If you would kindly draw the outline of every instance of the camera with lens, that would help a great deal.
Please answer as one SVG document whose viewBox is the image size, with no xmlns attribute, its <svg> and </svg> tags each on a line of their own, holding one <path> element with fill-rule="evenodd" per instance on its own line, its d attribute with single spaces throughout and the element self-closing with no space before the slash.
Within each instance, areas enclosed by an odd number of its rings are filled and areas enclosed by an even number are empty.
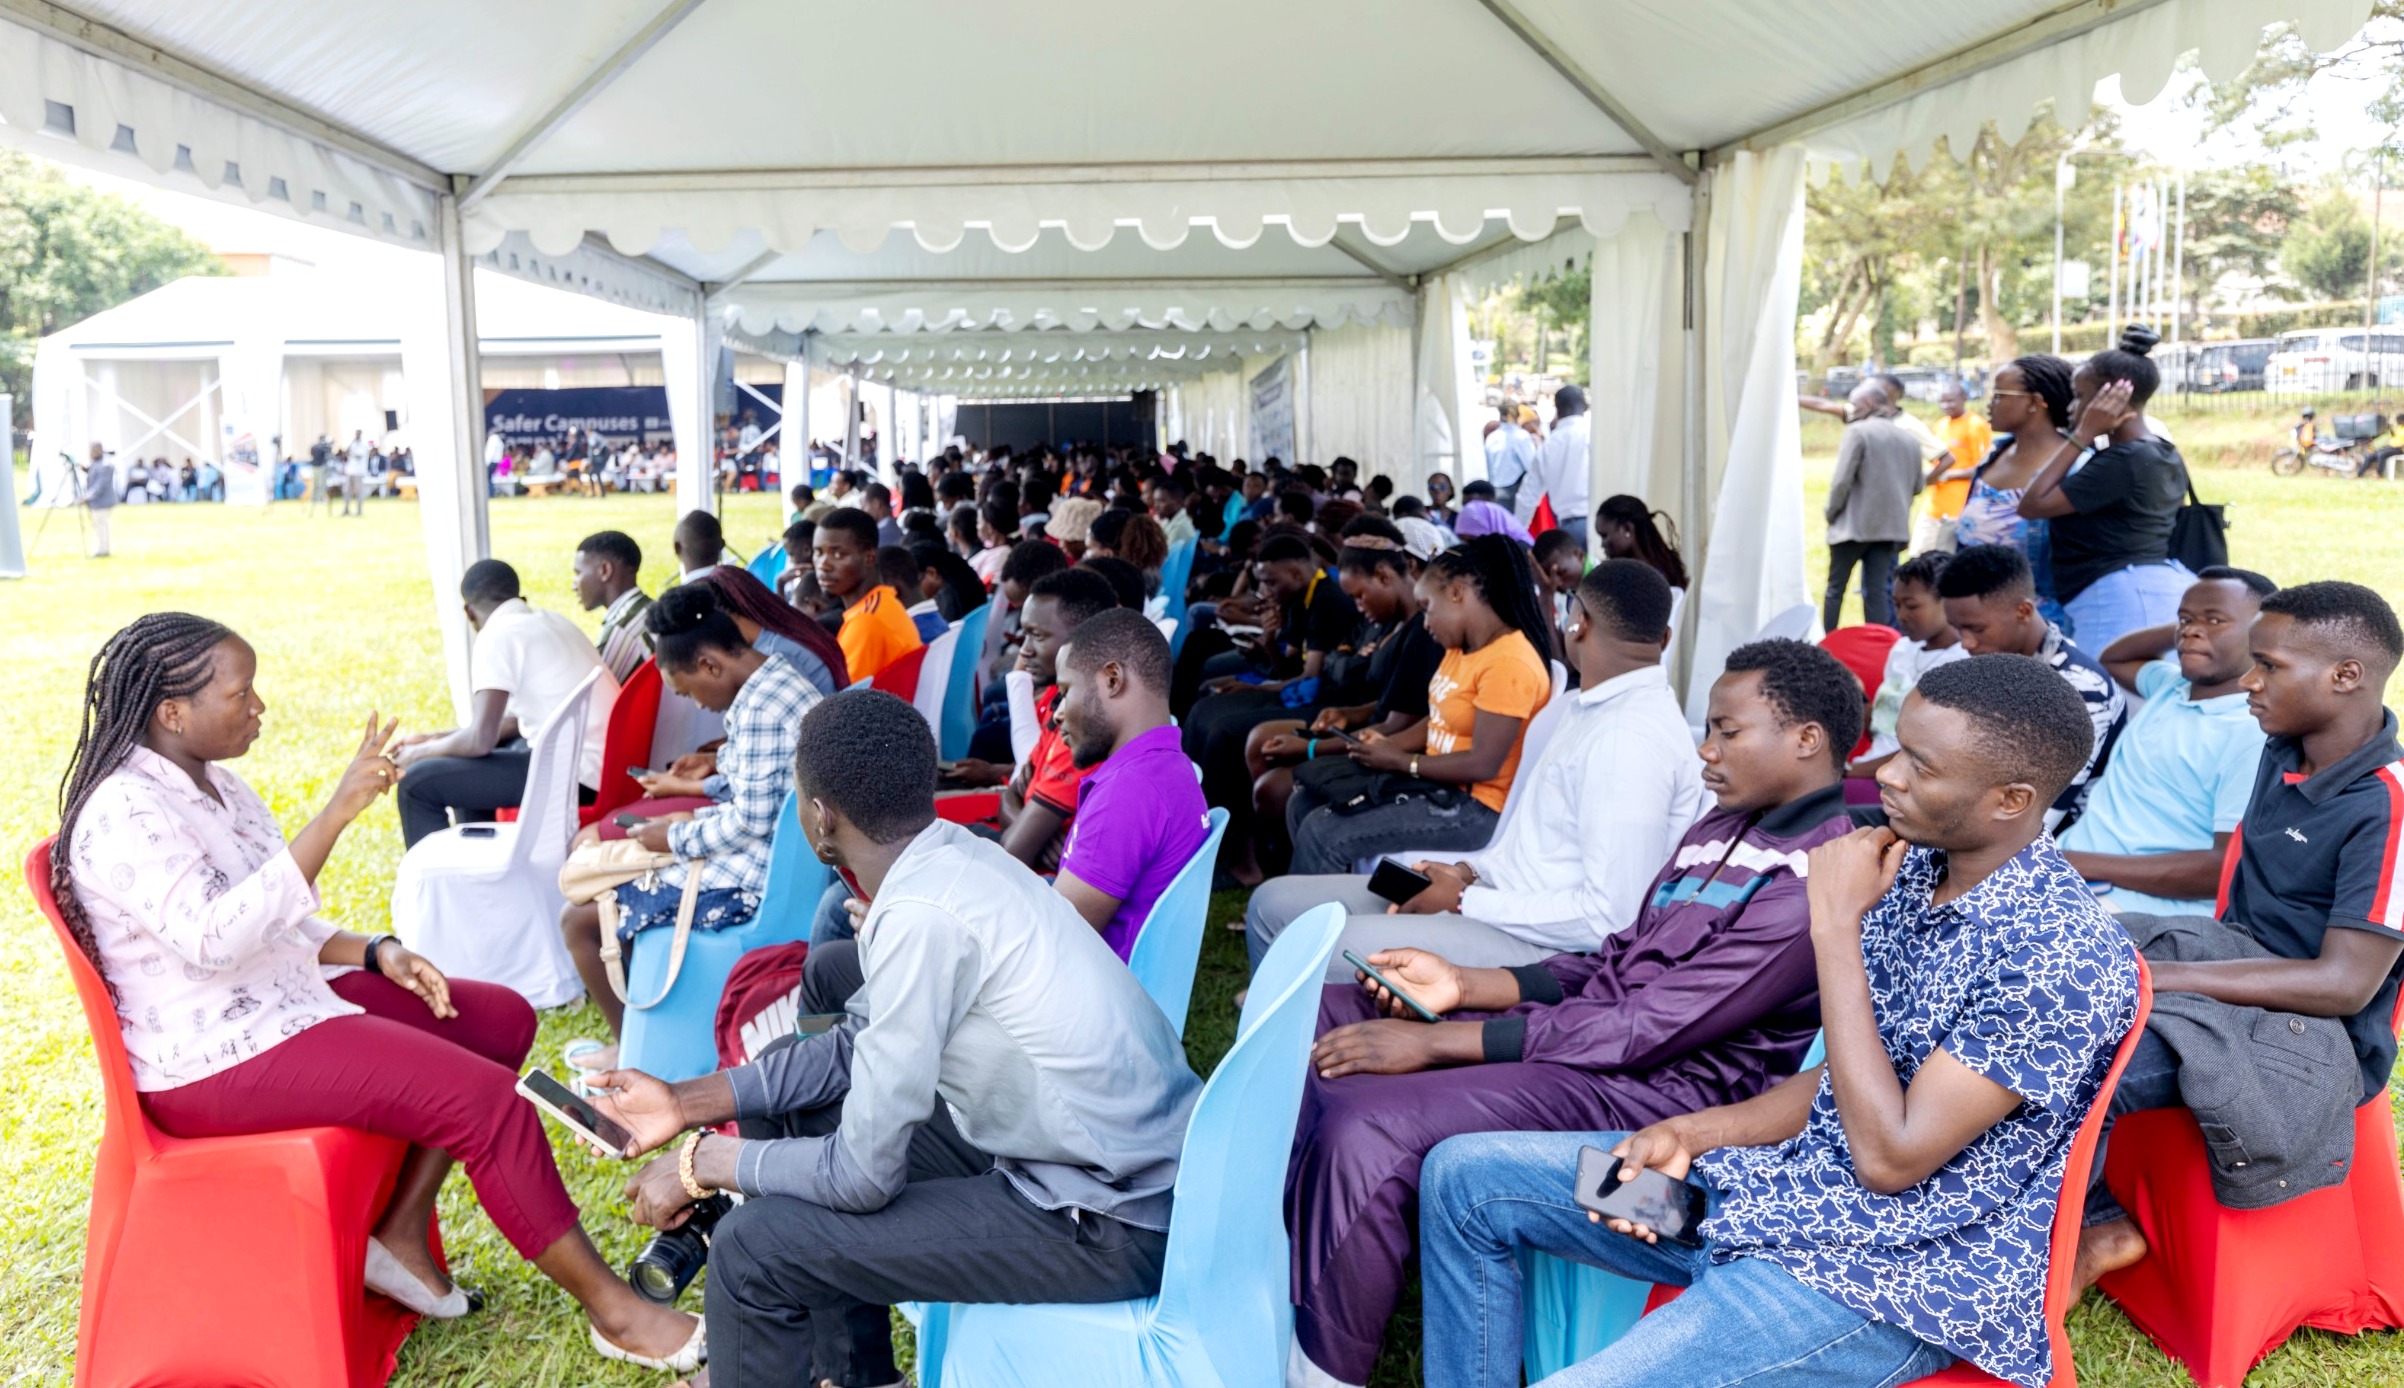
<svg viewBox="0 0 2404 1388">
<path fill-rule="evenodd" d="M 640 1296 L 659 1305 L 673 1304 L 705 1265 L 712 1232 L 721 1218 L 734 1206 L 729 1196 L 720 1192 L 690 1206 L 690 1216 L 677 1227 L 655 1233 L 627 1269 L 628 1281 Z"/>
</svg>

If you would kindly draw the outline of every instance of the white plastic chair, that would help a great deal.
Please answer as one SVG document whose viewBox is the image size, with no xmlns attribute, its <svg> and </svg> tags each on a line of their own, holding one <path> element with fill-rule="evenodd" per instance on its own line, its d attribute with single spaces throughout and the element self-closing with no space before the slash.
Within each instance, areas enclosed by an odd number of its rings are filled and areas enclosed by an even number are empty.
<svg viewBox="0 0 2404 1388">
<path fill-rule="evenodd" d="M 1811 640 L 1816 629 L 1817 608 L 1806 602 L 1787 609 L 1770 618 L 1755 635 L 1754 640 L 1786 639 L 1806 641 Z"/>
<path fill-rule="evenodd" d="M 1014 766 L 1024 766 L 1040 739 L 1041 730 L 1036 711 L 1036 701 L 1031 674 L 1014 668 L 1004 676 L 1008 699 L 1010 735 Z"/>
<path fill-rule="evenodd" d="M 1532 773 L 1557 728 L 1565 709 L 1568 672 L 1561 661 L 1550 661 L 1552 692 L 1546 703 L 1527 724 L 1521 733 L 1521 751 L 1518 767 L 1488 843 L 1499 841 L 1517 809 L 1524 802 L 1524 789 L 1533 779 Z M 1355 873 L 1366 874 L 1375 872 L 1380 857 L 1389 857 L 1406 865 L 1425 860 L 1451 862 L 1461 856 L 1461 850 L 1418 850 L 1363 858 L 1354 862 Z"/>
<path fill-rule="evenodd" d="M 508 986 L 538 1008 L 565 1005 L 582 996 L 582 985 L 560 934 L 559 919 L 564 903 L 557 879 L 576 828 L 578 775 L 593 688 L 603 673 L 598 665 L 538 732 L 531 747 L 524 794 L 515 823 L 451 827 L 424 838 L 404 854 L 396 875 L 392 901 L 394 932 L 409 948 L 427 957 L 448 975 Z"/>
<path fill-rule="evenodd" d="M 929 643 L 921 664 L 917 687 L 913 697 L 913 705 L 927 722 L 931 732 L 940 740 L 946 699 L 953 682 L 951 678 L 952 664 L 959 654 L 960 627 L 956 623 Z"/>
</svg>

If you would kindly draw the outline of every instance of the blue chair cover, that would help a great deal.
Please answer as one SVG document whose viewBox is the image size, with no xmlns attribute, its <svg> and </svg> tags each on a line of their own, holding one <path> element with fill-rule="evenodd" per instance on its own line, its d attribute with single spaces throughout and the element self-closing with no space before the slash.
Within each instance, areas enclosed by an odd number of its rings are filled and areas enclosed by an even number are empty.
<svg viewBox="0 0 2404 1388">
<path fill-rule="evenodd" d="M 627 1009 L 620 1038 L 621 1063 L 671 1082 L 709 1074 L 720 1068 L 714 1033 L 716 1012 L 727 979 L 737 961 L 752 948 L 808 940 L 814 913 L 831 875 L 809 850 L 799 823 L 796 798 L 789 793 L 779 813 L 760 908 L 749 922 L 719 931 L 694 930 L 689 939 L 685 960 L 668 995 L 650 1009 Z M 629 995 L 639 1000 L 657 996 L 667 976 L 673 935 L 665 928 L 655 928 L 639 936 L 627 971 Z"/>
<path fill-rule="evenodd" d="M 1602 1352 L 1640 1319 L 1652 1290 L 1651 1284 L 1627 1279 L 1598 1268 L 1524 1248 L 1517 1253 L 1523 1284 L 1523 1369 L 1531 1384 Z M 1799 1069 L 1807 1070 L 1825 1060 L 1824 1036 L 1816 1036 Z"/>
<path fill-rule="evenodd" d="M 1203 941 L 1217 854 L 1230 814 L 1223 808 L 1213 808 L 1208 811 L 1208 833 L 1205 841 L 1154 904 L 1130 952 L 1129 967 L 1182 1036 Z"/>
<path fill-rule="evenodd" d="M 994 603 L 990 601 L 968 612 L 957 624 L 957 635 L 942 710 L 938 741 L 940 755 L 946 760 L 957 760 L 967 755 L 976 724 L 977 712 L 976 666 L 982 652 Z"/>
<path fill-rule="evenodd" d="M 917 1373 L 924 1388 L 1176 1388 L 1282 1388 L 1291 1323 L 1287 1244 L 1280 1202 L 1320 1000 L 1320 983 L 1346 917 L 1332 904 L 1306 913 L 1278 938 L 1253 981 L 1245 1027 L 1197 1101 L 1184 1146 L 1159 1296 L 1095 1305 L 934 1304 L 922 1309 Z"/>
<path fill-rule="evenodd" d="M 1188 604 L 1186 595 L 1198 546 L 1198 540 L 1190 539 L 1172 549 L 1163 564 L 1160 579 L 1160 592 L 1167 604 L 1164 615 L 1176 624 L 1171 640 L 1173 656 L 1181 647 L 1185 633 Z"/>
<path fill-rule="evenodd" d="M 748 562 L 747 571 L 773 591 L 779 579 L 788 566 L 789 559 L 781 539 L 770 543 Z"/>
</svg>

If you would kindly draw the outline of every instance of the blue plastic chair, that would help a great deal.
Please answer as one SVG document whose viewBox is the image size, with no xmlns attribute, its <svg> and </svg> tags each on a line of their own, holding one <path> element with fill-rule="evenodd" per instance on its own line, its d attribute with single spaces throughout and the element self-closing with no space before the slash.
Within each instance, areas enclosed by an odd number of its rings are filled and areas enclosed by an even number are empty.
<svg viewBox="0 0 2404 1388">
<path fill-rule="evenodd" d="M 772 542 L 752 558 L 747 565 L 747 571 L 773 591 L 779 579 L 788 566 L 789 559 L 781 539 Z"/>
<path fill-rule="evenodd" d="M 993 605 L 990 601 L 966 613 L 955 626 L 956 640 L 942 707 L 938 739 L 940 754 L 945 760 L 957 760 L 967 755 L 976 724 L 978 706 L 975 670 L 983 648 Z"/>
<path fill-rule="evenodd" d="M 1189 540 L 1173 548 L 1164 561 L 1160 577 L 1160 593 L 1167 602 L 1163 615 L 1175 624 L 1170 635 L 1173 659 L 1180 651 L 1188 629 L 1187 615 L 1188 611 L 1187 592 L 1199 540 Z"/>
<path fill-rule="evenodd" d="M 1155 902 L 1130 951 L 1129 968 L 1182 1036 L 1204 936 L 1216 859 L 1229 814 L 1224 808 L 1209 809 L 1207 838 Z"/>
<path fill-rule="evenodd" d="M 1601 1353 L 1634 1326 L 1644 1313 L 1653 1285 L 1534 1250 L 1520 1249 L 1517 1257 L 1523 1285 L 1523 1367 L 1530 1384 Z M 1824 1037 L 1817 1035 L 1798 1070 L 1808 1070 L 1825 1059 Z"/>
<path fill-rule="evenodd" d="M 1331 904 L 1304 914 L 1275 942 L 1254 979 L 1244 1026 L 1197 1101 L 1184 1144 L 1160 1292 L 1156 1297 L 1091 1305 L 936 1304 L 924 1308 L 919 1341 L 919 1380 L 924 1388 L 1176 1388 L 1282 1388 L 1291 1322 L 1288 1255 L 1281 1200 L 1325 973 L 1347 916 Z"/>
<path fill-rule="evenodd" d="M 660 999 L 651 1007 L 627 1007 L 620 1036 L 621 1064 L 670 1082 L 708 1075 L 720 1068 L 715 1037 L 716 1012 L 728 977 L 739 958 L 755 948 L 808 940 L 814 913 L 831 875 L 809 850 L 798 820 L 797 800 L 790 792 L 779 811 L 760 908 L 748 923 L 719 931 L 693 930 L 682 967 L 666 997 L 659 997 L 672 952 L 670 932 L 657 928 L 640 935 L 628 971 L 627 991 L 633 1000 Z"/>
</svg>

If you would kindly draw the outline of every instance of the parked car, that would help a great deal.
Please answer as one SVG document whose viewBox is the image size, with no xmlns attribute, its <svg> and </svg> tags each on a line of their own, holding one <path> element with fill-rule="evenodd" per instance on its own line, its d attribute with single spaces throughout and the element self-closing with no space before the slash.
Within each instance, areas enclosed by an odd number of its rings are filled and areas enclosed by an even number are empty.
<svg viewBox="0 0 2404 1388">
<path fill-rule="evenodd" d="M 2280 335 L 2265 364 L 2265 388 L 2273 394 L 2323 394 L 2346 390 L 2363 390 L 2404 381 L 2404 331 L 2367 334 L 2361 329 L 2320 328 L 2293 331 Z"/>
<path fill-rule="evenodd" d="M 2186 388 L 2197 393 L 2225 393 L 2257 391 L 2265 389 L 2265 368 L 2278 343 L 2272 339 L 2248 339 L 2202 344 L 2197 348 L 2186 377 Z"/>
</svg>

